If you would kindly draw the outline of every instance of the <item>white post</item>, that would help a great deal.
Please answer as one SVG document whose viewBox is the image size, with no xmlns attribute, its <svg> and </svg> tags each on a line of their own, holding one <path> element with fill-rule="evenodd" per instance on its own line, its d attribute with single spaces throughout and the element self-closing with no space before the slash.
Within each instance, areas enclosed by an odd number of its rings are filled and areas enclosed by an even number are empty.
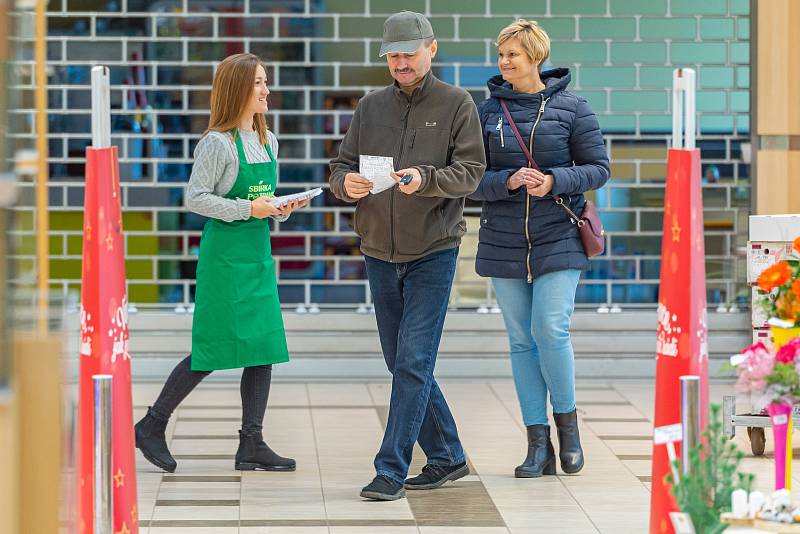
<svg viewBox="0 0 800 534">
<path fill-rule="evenodd" d="M 672 133 L 672 149 L 694 149 L 696 137 L 696 115 L 695 96 L 696 86 L 694 69 L 686 68 L 679 68 L 674 70 L 673 76 L 672 107 L 673 128 Z M 685 143 L 684 140 L 684 127 L 685 129 Z"/>
<path fill-rule="evenodd" d="M 110 96 L 109 69 L 104 66 L 97 66 L 92 68 L 91 74 L 92 100 L 92 144 L 93 148 L 108 148 L 110 145 Z"/>
<path fill-rule="evenodd" d="M 113 534 L 113 486 L 112 461 L 112 375 L 93 375 L 94 427 L 94 527 L 94 534 Z"/>
</svg>

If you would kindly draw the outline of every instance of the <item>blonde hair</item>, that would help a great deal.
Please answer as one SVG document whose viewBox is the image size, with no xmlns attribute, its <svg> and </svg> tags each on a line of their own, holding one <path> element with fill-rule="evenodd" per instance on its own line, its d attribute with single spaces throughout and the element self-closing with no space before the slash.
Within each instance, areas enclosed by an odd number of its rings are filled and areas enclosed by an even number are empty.
<svg viewBox="0 0 800 534">
<path fill-rule="evenodd" d="M 258 66 L 266 67 L 258 56 L 247 53 L 241 53 L 226 57 L 219 65 L 213 78 L 210 102 L 210 116 L 208 128 L 203 135 L 213 131 L 225 133 L 239 127 L 243 112 L 253 93 L 253 86 Z M 254 129 L 258 132 L 261 144 L 267 144 L 267 126 L 264 114 L 256 113 L 254 117 Z"/>
<path fill-rule="evenodd" d="M 546 32 L 539 26 L 537 22 L 532 20 L 519 19 L 514 22 L 503 29 L 499 34 L 495 43 L 498 47 L 510 39 L 517 38 L 524 51 L 540 70 L 543 63 L 549 58 L 550 52 L 550 39 Z"/>
</svg>

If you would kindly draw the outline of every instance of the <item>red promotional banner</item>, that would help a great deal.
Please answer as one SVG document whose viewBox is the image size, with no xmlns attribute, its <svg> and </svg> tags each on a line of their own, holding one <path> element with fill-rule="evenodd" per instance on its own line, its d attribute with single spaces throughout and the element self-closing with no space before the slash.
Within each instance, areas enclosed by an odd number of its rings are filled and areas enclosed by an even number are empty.
<svg viewBox="0 0 800 534">
<path fill-rule="evenodd" d="M 77 477 L 79 509 L 78 528 L 80 533 L 90 534 L 94 530 L 93 519 L 93 393 L 92 374 L 108 374 L 112 376 L 113 504 L 114 510 L 113 531 L 118 534 L 138 534 L 138 522 L 132 403 L 130 357 L 128 350 L 128 319 L 117 146 L 101 149 L 87 148 L 83 241 L 81 301 L 80 380 Z"/>
<path fill-rule="evenodd" d="M 674 533 L 669 514 L 678 510 L 665 477 L 670 471 L 672 460 L 680 455 L 680 375 L 696 375 L 700 377 L 701 428 L 705 427 L 708 409 L 708 356 L 703 211 L 700 169 L 700 149 L 670 149 L 668 155 L 662 245 L 656 355 L 656 377 L 650 530 L 651 534 Z"/>
</svg>

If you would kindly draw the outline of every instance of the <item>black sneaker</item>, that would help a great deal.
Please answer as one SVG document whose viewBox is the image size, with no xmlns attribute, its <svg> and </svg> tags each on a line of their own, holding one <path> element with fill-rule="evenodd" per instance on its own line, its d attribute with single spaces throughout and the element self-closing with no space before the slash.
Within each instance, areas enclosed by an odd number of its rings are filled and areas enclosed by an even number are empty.
<svg viewBox="0 0 800 534">
<path fill-rule="evenodd" d="M 360 496 L 367 499 L 387 501 L 396 500 L 405 497 L 405 491 L 402 484 L 395 481 L 384 475 L 379 475 L 374 478 L 372 482 L 363 488 L 360 493 Z"/>
<path fill-rule="evenodd" d="M 412 490 L 425 490 L 438 488 L 448 481 L 454 481 L 463 477 L 469 474 L 469 469 L 465 461 L 453 466 L 436 466 L 428 464 L 423 467 L 421 475 L 405 480 L 405 488 Z"/>
</svg>

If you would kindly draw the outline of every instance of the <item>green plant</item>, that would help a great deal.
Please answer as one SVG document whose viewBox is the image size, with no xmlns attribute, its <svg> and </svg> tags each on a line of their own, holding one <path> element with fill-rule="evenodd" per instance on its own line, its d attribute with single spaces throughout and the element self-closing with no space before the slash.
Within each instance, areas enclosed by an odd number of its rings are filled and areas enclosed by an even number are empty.
<svg viewBox="0 0 800 534">
<path fill-rule="evenodd" d="M 731 494 L 736 489 L 741 488 L 749 492 L 753 483 L 754 475 L 747 473 L 739 473 L 738 468 L 744 455 L 728 437 L 724 434 L 719 405 L 712 404 L 709 422 L 700 443 L 689 451 L 689 472 L 681 475 L 677 482 L 671 474 L 667 474 L 667 482 L 672 485 L 672 491 L 681 510 L 690 516 L 697 534 L 718 534 L 728 527 L 720 522 L 720 514 L 731 510 Z M 675 468 L 680 472 L 679 462 L 675 461 Z"/>
</svg>

